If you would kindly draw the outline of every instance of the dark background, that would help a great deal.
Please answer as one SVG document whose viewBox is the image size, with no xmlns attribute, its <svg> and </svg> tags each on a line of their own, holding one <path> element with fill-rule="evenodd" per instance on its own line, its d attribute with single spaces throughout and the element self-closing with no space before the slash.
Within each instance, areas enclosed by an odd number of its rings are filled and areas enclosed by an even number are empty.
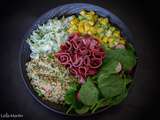
<svg viewBox="0 0 160 120">
<path fill-rule="evenodd" d="M 31 25 L 40 15 L 57 6 L 60 5 L 73 2 L 86 2 L 95 4 L 108 9 L 120 18 L 129 28 L 134 38 L 134 44 L 136 48 L 139 59 L 137 69 L 135 76 L 135 85 L 126 100 L 119 109 L 110 110 L 92 117 L 84 118 L 91 120 L 130 120 L 155 119 L 157 116 L 160 120 L 159 113 L 159 97 L 160 93 L 159 86 L 159 79 L 158 75 L 159 71 L 159 62 L 158 64 L 160 54 L 158 50 L 159 45 L 158 42 L 160 39 L 159 21 L 160 22 L 158 17 L 160 14 L 158 11 L 159 6 L 157 1 L 151 0 L 153 1 L 112 0 L 63 0 L 23 0 L 19 1 L 15 0 L 5 0 L 0 2 L 0 21 L 0 52 L 1 50 L 0 59 L 0 77 L 0 114 L 8 113 L 23 114 L 24 117 L 18 119 L 33 120 L 54 120 L 58 120 L 65 119 L 63 117 L 52 112 L 41 106 L 38 102 L 33 99 L 27 90 L 21 77 L 18 62 L 18 55 L 20 48 L 21 43 L 24 33 L 28 30 Z M 70 120 L 72 118 L 66 118 Z"/>
</svg>

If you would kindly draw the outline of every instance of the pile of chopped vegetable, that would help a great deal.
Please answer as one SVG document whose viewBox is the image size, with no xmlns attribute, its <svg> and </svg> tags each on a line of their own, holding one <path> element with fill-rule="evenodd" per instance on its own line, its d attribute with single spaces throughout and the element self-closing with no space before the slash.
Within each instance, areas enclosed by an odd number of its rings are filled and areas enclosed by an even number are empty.
<svg viewBox="0 0 160 120">
<path fill-rule="evenodd" d="M 67 17 L 69 18 L 63 18 L 59 20 L 57 18 L 49 20 L 48 21 L 46 24 L 40 25 L 39 25 L 37 29 L 33 31 L 32 35 L 28 38 L 27 42 L 30 46 L 30 48 L 32 52 L 30 56 L 32 57 L 30 58 L 38 58 L 40 54 L 50 53 L 51 52 L 55 52 L 59 50 L 60 45 L 66 41 L 68 37 L 68 33 L 66 32 L 67 26 L 68 28 L 69 23 L 68 23 L 72 17 Z"/>
<path fill-rule="evenodd" d="M 97 38 L 102 44 L 106 44 L 109 47 L 113 47 L 119 44 L 125 45 L 126 39 L 122 37 L 119 29 L 115 27 L 109 22 L 108 18 L 99 17 L 94 11 L 87 12 L 83 10 L 82 10 L 78 16 L 73 16 L 70 22 L 68 30 L 69 33 L 79 32 L 79 33 L 92 35 L 93 36 Z"/>
<path fill-rule="evenodd" d="M 131 44 L 123 37 L 119 29 L 111 24 L 108 18 L 101 17 L 97 15 L 94 11 L 89 11 L 82 10 L 79 15 L 75 15 L 65 18 L 64 16 L 60 19 L 55 18 L 48 20 L 48 22 L 42 25 L 39 25 L 37 29 L 33 31 L 33 32 L 27 40 L 27 42 L 30 46 L 31 52 L 30 56 L 31 60 L 26 63 L 27 69 L 27 74 L 30 80 L 30 82 L 38 96 L 45 100 L 59 104 L 61 104 L 66 110 L 66 114 L 78 113 L 77 114 L 93 113 L 104 107 L 111 107 L 121 103 L 127 96 L 129 88 L 131 84 L 133 79 L 133 75 L 131 73 L 136 64 L 136 59 L 135 50 Z"/>
</svg>

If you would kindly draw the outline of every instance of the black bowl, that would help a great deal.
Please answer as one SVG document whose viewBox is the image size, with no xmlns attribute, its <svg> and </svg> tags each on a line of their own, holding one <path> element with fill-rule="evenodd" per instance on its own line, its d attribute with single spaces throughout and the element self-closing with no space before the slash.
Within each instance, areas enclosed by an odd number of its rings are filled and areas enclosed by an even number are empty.
<svg viewBox="0 0 160 120">
<path fill-rule="evenodd" d="M 96 12 L 99 16 L 106 17 L 108 17 L 112 24 L 116 26 L 121 30 L 123 37 L 127 38 L 125 39 L 132 43 L 132 38 L 131 34 L 128 29 L 122 21 L 116 16 L 106 9 L 103 8 L 98 6 L 84 3 L 74 3 L 72 4 L 68 4 L 57 7 L 53 9 L 44 14 L 39 18 L 35 22 L 31 27 L 27 33 L 25 35 L 23 39 L 20 51 L 20 65 L 21 73 L 23 77 L 23 79 L 29 91 L 34 98 L 42 105 L 50 110 L 60 114 L 62 115 L 66 115 L 65 112 L 65 108 L 60 105 L 55 104 L 47 101 L 42 100 L 40 97 L 38 97 L 30 83 L 27 75 L 25 63 L 29 61 L 30 59 L 30 54 L 31 52 L 29 46 L 26 42 L 26 39 L 31 35 L 32 31 L 36 29 L 38 25 L 40 25 L 47 22 L 48 20 L 54 17 L 71 16 L 69 15 L 77 14 L 83 9 L 87 10 L 88 11 L 92 10 Z M 88 113 L 81 116 L 86 116 L 96 114 L 101 112 L 107 109 L 107 107 L 105 108 L 103 108 L 94 113 Z M 69 116 L 79 116 L 81 115 L 73 114 L 69 114 Z"/>
</svg>

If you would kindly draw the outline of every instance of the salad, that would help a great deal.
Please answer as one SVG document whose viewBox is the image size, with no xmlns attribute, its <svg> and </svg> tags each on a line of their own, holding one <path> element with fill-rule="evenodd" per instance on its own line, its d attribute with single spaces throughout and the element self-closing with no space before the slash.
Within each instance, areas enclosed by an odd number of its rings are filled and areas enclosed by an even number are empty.
<svg viewBox="0 0 160 120">
<path fill-rule="evenodd" d="M 49 19 L 46 24 L 39 25 L 37 29 L 33 31 L 26 41 L 29 44 L 31 52 L 30 56 L 31 60 L 26 63 L 26 68 L 30 83 L 34 89 L 38 96 L 47 101 L 62 105 L 65 109 L 67 114 L 77 113 L 78 114 L 93 113 L 104 107 L 111 107 L 121 103 L 127 96 L 129 87 L 132 83 L 133 79 L 133 74 L 131 74 L 136 64 L 136 56 L 134 47 L 122 36 L 121 31 L 110 22 L 108 18 L 105 18 L 98 15 L 93 11 L 87 11 L 83 10 L 77 15 L 73 15 L 68 17 L 56 18 Z"/>
</svg>

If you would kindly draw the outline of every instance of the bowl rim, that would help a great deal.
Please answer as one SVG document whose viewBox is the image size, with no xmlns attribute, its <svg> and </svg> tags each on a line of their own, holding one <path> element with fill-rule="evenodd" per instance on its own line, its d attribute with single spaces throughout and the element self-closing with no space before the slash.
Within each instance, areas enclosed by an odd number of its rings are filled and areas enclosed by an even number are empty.
<svg viewBox="0 0 160 120">
<path fill-rule="evenodd" d="M 133 42 L 133 38 L 131 33 L 126 25 L 114 14 L 107 9 L 93 4 L 87 3 L 71 3 L 67 4 L 64 4 L 57 7 L 51 9 L 46 12 L 36 19 L 35 22 L 34 21 L 26 32 L 22 37 L 22 39 L 19 52 L 19 62 L 18 62 L 19 64 L 20 74 L 23 81 L 26 87 L 27 91 L 29 91 L 29 92 L 34 99 L 35 100 L 39 103 L 44 107 L 47 108 L 47 109 L 64 116 L 75 117 L 86 117 L 98 114 L 102 112 L 107 110 L 109 108 L 105 107 L 100 109 L 94 113 L 78 114 L 66 114 L 65 112 L 59 111 L 50 107 L 46 104 L 42 102 L 43 101 L 39 99 L 32 91 L 29 87 L 27 83 L 25 77 L 24 79 L 24 74 L 22 70 L 22 60 L 21 55 L 22 57 L 23 46 L 26 41 L 27 37 L 31 34 L 33 30 L 37 28 L 37 27 L 43 19 L 43 17 L 44 19 L 46 15 L 47 16 L 51 17 L 49 19 L 54 17 L 56 17 L 51 14 L 51 13 L 63 7 L 74 6 L 88 6 L 98 9 L 102 10 L 100 11 L 108 12 L 109 15 L 113 17 L 119 22 L 120 22 L 121 26 L 124 26 L 123 27 L 124 30 L 125 28 L 125 34 L 128 36 L 125 36 L 130 43 L 131 42 L 134 46 Z M 49 20 L 47 19 L 42 23 L 44 23 Z M 121 28 L 123 28 L 121 27 L 119 25 L 117 26 Z M 111 19 L 110 21 L 112 22 Z M 121 104 L 124 102 L 120 103 Z"/>
</svg>

